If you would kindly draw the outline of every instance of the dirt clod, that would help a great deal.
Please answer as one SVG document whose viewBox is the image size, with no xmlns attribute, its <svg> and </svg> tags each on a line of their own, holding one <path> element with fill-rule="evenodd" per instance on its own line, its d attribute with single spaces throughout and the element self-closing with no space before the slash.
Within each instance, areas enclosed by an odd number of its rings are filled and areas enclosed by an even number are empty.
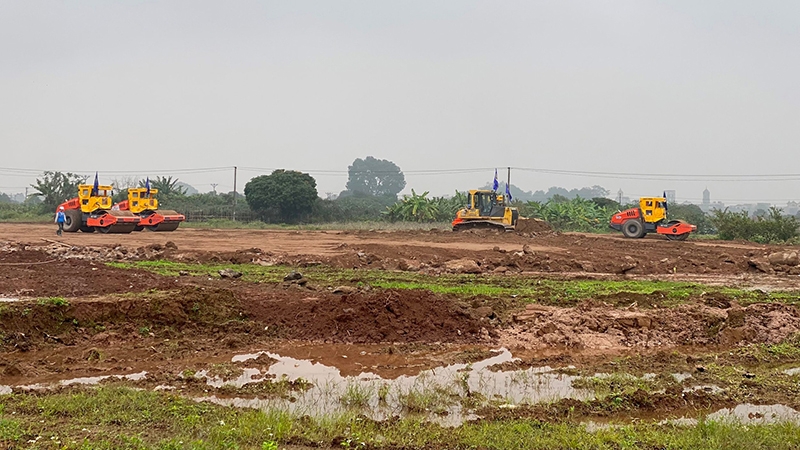
<svg viewBox="0 0 800 450">
<path fill-rule="evenodd" d="M 461 259 L 446 261 L 444 265 L 447 270 L 455 273 L 472 274 L 477 274 L 482 272 L 481 268 L 474 260 L 466 258 Z"/>
<path fill-rule="evenodd" d="M 242 275 L 242 273 L 232 269 L 228 268 L 220 270 L 218 272 L 221 278 L 240 278 Z"/>
<path fill-rule="evenodd" d="M 300 272 L 292 271 L 285 275 L 283 279 L 285 281 L 294 281 L 299 280 L 303 278 L 303 276 Z"/>
</svg>

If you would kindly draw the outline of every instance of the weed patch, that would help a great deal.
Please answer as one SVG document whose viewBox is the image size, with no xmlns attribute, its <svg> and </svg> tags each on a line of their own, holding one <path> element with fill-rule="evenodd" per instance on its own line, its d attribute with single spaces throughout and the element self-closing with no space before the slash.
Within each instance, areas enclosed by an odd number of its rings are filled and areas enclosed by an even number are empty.
<svg viewBox="0 0 800 450">
<path fill-rule="evenodd" d="M 322 266 L 302 268 L 287 266 L 262 266 L 254 264 L 243 264 L 236 266 L 247 282 L 280 284 L 285 274 L 292 271 L 301 271 L 306 279 L 315 284 L 331 287 L 342 285 L 358 287 L 367 285 L 385 289 L 421 289 L 440 294 L 453 295 L 464 298 L 483 297 L 508 300 L 517 303 L 537 303 L 556 306 L 573 306 L 588 300 L 598 300 L 618 306 L 628 307 L 635 300 L 640 307 L 653 307 L 676 306 L 692 299 L 711 295 L 720 296 L 744 305 L 759 302 L 778 302 L 790 304 L 800 304 L 800 293 L 792 291 L 780 291 L 764 292 L 683 282 L 639 280 L 553 280 L 525 277 L 457 274 L 427 275 L 414 272 L 393 272 L 381 270 L 366 270 L 344 269 Z M 159 260 L 115 263 L 106 263 L 113 267 L 142 269 L 172 277 L 187 271 L 190 275 L 218 277 L 218 271 L 231 265 L 183 263 Z"/>
</svg>

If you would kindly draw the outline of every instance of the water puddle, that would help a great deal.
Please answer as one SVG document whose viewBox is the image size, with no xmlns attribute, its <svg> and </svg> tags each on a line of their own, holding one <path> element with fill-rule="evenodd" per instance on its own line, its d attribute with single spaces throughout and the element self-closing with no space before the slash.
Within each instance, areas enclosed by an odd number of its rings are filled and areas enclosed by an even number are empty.
<svg viewBox="0 0 800 450">
<path fill-rule="evenodd" d="M 686 380 L 692 378 L 693 378 L 692 374 L 684 372 L 685 373 L 675 373 L 671 374 L 672 376 L 676 381 L 676 382 L 681 383 Z"/>
<path fill-rule="evenodd" d="M 800 367 L 796 368 L 793 368 L 785 370 L 783 373 L 791 376 L 800 375 Z"/>
<path fill-rule="evenodd" d="M 372 372 L 364 372 L 356 376 L 343 376 L 338 368 L 322 364 L 266 352 L 233 356 L 232 362 L 246 362 L 264 355 L 275 360 L 264 373 L 257 369 L 248 368 L 234 380 L 222 380 L 217 377 L 207 377 L 207 384 L 216 387 L 227 385 L 238 387 L 268 379 L 292 381 L 304 380 L 312 384 L 306 391 L 293 391 L 289 399 L 203 397 L 198 399 L 225 405 L 263 409 L 278 408 L 302 415 L 320 416 L 356 409 L 374 420 L 382 420 L 396 416 L 421 414 L 443 425 L 457 425 L 473 417 L 471 407 L 490 402 L 500 405 L 531 404 L 554 401 L 565 398 L 586 399 L 594 397 L 592 390 L 573 388 L 572 383 L 575 377 L 555 372 L 549 367 L 544 367 L 510 371 L 491 371 L 490 366 L 515 360 L 511 353 L 504 348 L 497 351 L 498 355 L 470 364 L 455 364 L 422 371 L 416 375 L 402 375 L 395 378 L 384 378 Z M 195 376 L 206 376 L 201 371 Z"/>
<path fill-rule="evenodd" d="M 711 414 L 707 416 L 707 420 L 713 420 L 734 422 L 746 424 L 760 424 L 783 423 L 787 422 L 800 423 L 800 412 L 787 406 L 779 404 L 769 405 L 740 404 L 733 408 L 726 408 Z"/>
<path fill-rule="evenodd" d="M 115 378 L 123 380 L 136 381 L 143 380 L 147 374 L 146 370 L 141 372 L 124 375 L 110 375 L 90 377 L 83 377 L 64 380 L 60 380 L 59 385 L 66 386 L 79 384 L 90 385 L 97 384 L 106 379 Z"/>
<path fill-rule="evenodd" d="M 145 379 L 147 372 L 143 371 L 141 372 L 122 375 L 108 375 L 88 377 L 83 377 L 61 380 L 56 383 L 39 383 L 16 386 L 23 391 L 38 391 L 47 390 L 57 386 L 84 385 L 95 385 L 104 380 L 114 378 L 121 380 L 138 381 Z M 0 394 L 13 392 L 11 386 L 0 386 Z"/>
<path fill-rule="evenodd" d="M 690 392 L 697 392 L 701 391 L 712 394 L 718 394 L 724 392 L 724 389 L 718 386 L 714 385 L 697 385 L 689 387 L 683 389 L 683 393 Z"/>
<path fill-rule="evenodd" d="M 753 425 L 783 423 L 791 423 L 800 424 L 800 412 L 788 406 L 779 404 L 767 405 L 740 404 L 733 408 L 724 408 L 706 416 L 705 420 L 729 423 L 733 423 L 747 425 Z M 664 420 L 659 424 L 668 424 L 686 426 L 693 426 L 698 423 L 698 419 L 684 417 L 684 418 Z"/>
</svg>

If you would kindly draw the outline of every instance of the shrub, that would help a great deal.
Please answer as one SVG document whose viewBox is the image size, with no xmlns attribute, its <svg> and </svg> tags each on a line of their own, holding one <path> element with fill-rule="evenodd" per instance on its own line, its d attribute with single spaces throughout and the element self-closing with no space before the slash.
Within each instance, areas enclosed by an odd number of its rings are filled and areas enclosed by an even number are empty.
<svg viewBox="0 0 800 450">
<path fill-rule="evenodd" d="M 718 231 L 720 239 L 727 240 L 741 239 L 761 243 L 783 243 L 796 240 L 800 234 L 798 227 L 800 223 L 797 218 L 790 216 L 783 216 L 779 208 L 771 207 L 767 215 L 751 218 L 745 210 L 738 213 L 730 212 L 727 208 L 723 211 L 717 210 L 713 211 L 711 220 Z"/>
</svg>

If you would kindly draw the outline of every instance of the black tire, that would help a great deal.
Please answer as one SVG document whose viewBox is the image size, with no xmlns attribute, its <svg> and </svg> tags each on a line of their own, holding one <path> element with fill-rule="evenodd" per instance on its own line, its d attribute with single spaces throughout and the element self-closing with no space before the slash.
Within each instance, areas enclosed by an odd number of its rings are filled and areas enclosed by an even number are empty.
<svg viewBox="0 0 800 450">
<path fill-rule="evenodd" d="M 65 219 L 63 231 L 68 232 L 77 232 L 81 227 L 83 225 L 82 220 L 82 215 L 81 211 L 72 209 L 65 212 Z"/>
<path fill-rule="evenodd" d="M 627 238 L 640 238 L 644 237 L 645 233 L 643 224 L 640 220 L 636 219 L 632 219 L 623 223 L 622 228 L 623 235 Z"/>
<path fill-rule="evenodd" d="M 102 233 L 105 234 L 109 233 L 111 229 L 111 226 L 108 226 L 104 227 L 96 227 L 97 230 Z"/>
<path fill-rule="evenodd" d="M 88 233 L 93 233 L 95 230 L 95 228 L 90 226 L 81 226 L 80 229 L 81 232 Z"/>
<path fill-rule="evenodd" d="M 690 233 L 684 233 L 682 234 L 674 235 L 667 234 L 666 236 L 668 240 L 679 241 L 685 241 L 688 237 Z"/>
</svg>

